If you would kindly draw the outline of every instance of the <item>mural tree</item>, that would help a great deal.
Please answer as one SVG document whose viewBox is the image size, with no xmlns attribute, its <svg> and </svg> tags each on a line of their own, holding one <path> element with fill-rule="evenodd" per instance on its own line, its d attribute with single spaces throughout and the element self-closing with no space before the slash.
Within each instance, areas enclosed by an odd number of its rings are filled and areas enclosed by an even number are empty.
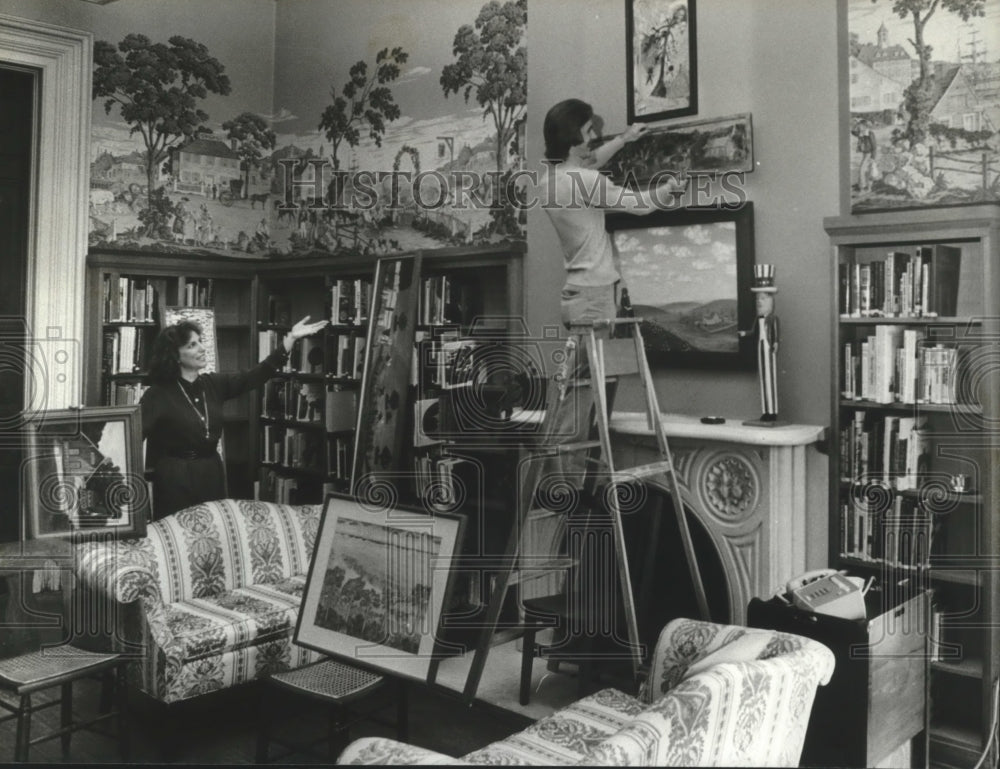
<svg viewBox="0 0 1000 769">
<path fill-rule="evenodd" d="M 912 19 L 915 34 L 909 42 L 915 49 L 919 64 L 918 76 L 904 91 L 903 105 L 908 114 L 908 121 L 904 136 L 915 144 L 924 142 L 928 131 L 931 112 L 933 108 L 934 78 L 930 65 L 931 61 L 932 47 L 924 41 L 924 31 L 928 22 L 939 8 L 956 14 L 965 22 L 974 17 L 984 17 L 985 0 L 893 0 L 892 10 L 901 20 Z"/>
<path fill-rule="evenodd" d="M 363 59 L 356 62 L 349 71 L 349 78 L 338 95 L 335 88 L 331 88 L 332 104 L 326 107 L 322 113 L 319 127 L 331 143 L 331 158 L 335 171 L 340 169 L 338 154 L 342 142 L 354 148 L 360 143 L 362 127 L 368 126 L 368 136 L 380 147 L 386 124 L 399 118 L 401 113 L 388 85 L 399 77 L 401 65 L 407 61 L 408 55 L 401 47 L 385 48 L 378 52 L 374 66 L 370 73 L 368 65 Z"/>
<path fill-rule="evenodd" d="M 271 130 L 266 120 L 258 115 L 250 112 L 244 112 L 233 119 L 222 124 L 222 129 L 227 132 L 227 138 L 237 143 L 237 151 L 245 172 L 243 188 L 244 197 L 248 194 L 250 179 L 250 171 L 252 166 L 260 161 L 266 150 L 274 150 L 277 138 L 275 132 Z"/>
<path fill-rule="evenodd" d="M 230 82 L 222 64 L 210 55 L 206 46 L 188 38 L 173 35 L 167 43 L 154 43 L 142 34 L 133 33 L 125 36 L 116 46 L 108 41 L 97 41 L 94 47 L 93 99 L 105 98 L 104 108 L 107 115 L 116 104 L 123 120 L 130 125 L 130 134 L 140 134 L 146 148 L 144 159 L 147 177 L 147 194 L 154 190 L 156 170 L 172 148 L 212 131 L 204 125 L 209 116 L 197 104 L 211 92 L 222 95 L 230 94 Z"/>
<path fill-rule="evenodd" d="M 466 103 L 474 93 L 477 102 L 483 109 L 484 118 L 491 117 L 497 132 L 495 156 L 497 171 L 503 171 L 505 156 L 504 149 L 513 136 L 518 121 L 525 112 L 527 84 L 527 54 L 524 38 L 527 20 L 527 0 L 510 0 L 502 4 L 496 0 L 492 0 L 482 7 L 474 25 L 462 25 L 456 33 L 453 44 L 453 53 L 458 59 L 443 68 L 440 80 L 445 96 L 462 91 Z"/>
</svg>

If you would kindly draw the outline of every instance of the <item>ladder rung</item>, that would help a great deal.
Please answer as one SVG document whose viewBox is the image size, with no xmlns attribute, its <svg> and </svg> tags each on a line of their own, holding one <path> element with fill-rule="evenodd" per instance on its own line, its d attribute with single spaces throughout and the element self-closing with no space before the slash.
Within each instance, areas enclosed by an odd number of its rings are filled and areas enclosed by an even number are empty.
<svg viewBox="0 0 1000 769">
<path fill-rule="evenodd" d="M 672 466 L 669 460 L 660 461 L 628 468 L 621 468 L 616 470 L 614 474 L 616 481 L 620 482 L 644 478 L 669 472 Z"/>
<path fill-rule="evenodd" d="M 600 440 L 585 441 L 561 444 L 553 444 L 546 446 L 546 449 L 554 450 L 558 454 L 562 454 L 591 449 L 595 448 L 599 448 L 601 444 Z"/>
</svg>

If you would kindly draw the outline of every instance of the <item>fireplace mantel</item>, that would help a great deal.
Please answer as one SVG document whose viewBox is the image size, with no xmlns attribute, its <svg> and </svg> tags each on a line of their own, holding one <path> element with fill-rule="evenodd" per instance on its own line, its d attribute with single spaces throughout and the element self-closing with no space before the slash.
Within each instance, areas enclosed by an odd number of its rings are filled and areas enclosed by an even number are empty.
<svg viewBox="0 0 1000 769">
<path fill-rule="evenodd" d="M 824 438 L 824 427 L 808 425 L 750 426 L 732 420 L 719 425 L 704 425 L 697 417 L 664 413 L 665 432 L 669 441 L 684 504 L 705 529 L 717 549 L 729 590 L 729 614 L 732 624 L 745 624 L 747 603 L 753 597 L 770 595 L 790 578 L 806 570 L 806 448 Z M 658 456 L 655 438 L 644 413 L 615 412 L 610 420 L 615 467 L 619 469 L 654 461 Z M 648 482 L 661 485 L 654 478 Z"/>
</svg>

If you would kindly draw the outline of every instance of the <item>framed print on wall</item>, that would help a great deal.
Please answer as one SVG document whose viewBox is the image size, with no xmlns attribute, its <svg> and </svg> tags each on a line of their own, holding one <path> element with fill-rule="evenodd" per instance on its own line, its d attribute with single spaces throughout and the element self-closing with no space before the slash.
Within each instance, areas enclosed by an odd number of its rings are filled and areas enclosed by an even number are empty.
<svg viewBox="0 0 1000 769">
<path fill-rule="evenodd" d="M 34 539 L 113 534 L 124 538 L 144 536 L 149 512 L 148 488 L 143 474 L 139 405 L 45 411 L 34 416 L 25 429 L 25 454 L 22 471 L 25 505 L 25 538 Z"/>
<path fill-rule="evenodd" d="M 377 502 L 374 495 L 364 500 L 342 494 L 329 494 L 325 504 L 295 633 L 296 643 L 364 665 L 427 681 L 436 653 L 440 651 L 437 638 L 442 612 L 451 585 L 452 563 L 461 542 L 464 520 L 462 516 L 422 511 Z"/>
<path fill-rule="evenodd" d="M 1000 202 L 1000 91 L 997 87 L 998 72 L 997 52 L 1000 47 L 1000 0 L 981 0 L 965 3 L 903 3 L 890 0 L 845 0 L 847 33 L 841 55 L 841 76 L 847 99 L 840 122 L 849 142 L 849 159 L 843 172 L 851 213 L 981 204 Z"/>
<path fill-rule="evenodd" d="M 623 282 L 636 317 L 642 318 L 640 326 L 649 362 L 694 368 L 754 370 L 756 358 L 752 339 L 736 333 L 753 327 L 754 309 L 750 288 L 754 261 L 753 207 L 750 201 L 737 208 L 692 208 L 658 211 L 644 217 L 617 215 L 607 217 L 607 226 L 620 259 Z"/>
<path fill-rule="evenodd" d="M 695 0 L 626 0 L 626 34 L 627 56 L 628 122 L 657 120 L 698 114 L 697 86 Z"/>
</svg>

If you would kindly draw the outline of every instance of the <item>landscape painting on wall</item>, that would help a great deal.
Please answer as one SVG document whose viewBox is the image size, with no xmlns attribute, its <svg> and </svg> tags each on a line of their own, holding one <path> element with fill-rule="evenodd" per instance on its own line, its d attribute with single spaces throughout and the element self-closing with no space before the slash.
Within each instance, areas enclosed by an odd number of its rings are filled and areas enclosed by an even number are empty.
<svg viewBox="0 0 1000 769">
<path fill-rule="evenodd" d="M 649 361 L 699 368 L 754 368 L 753 345 L 737 333 L 752 327 L 753 307 L 749 290 L 754 260 L 752 202 L 732 211 L 724 208 L 693 208 L 658 212 L 643 218 L 618 215 L 609 218 L 608 227 L 620 259 L 624 287 L 635 316 L 642 319 L 640 327 Z"/>
<path fill-rule="evenodd" d="M 301 38 L 357 40 L 357 46 L 308 45 L 310 55 L 283 66 L 280 51 L 271 70 L 274 90 L 262 91 L 261 56 L 249 46 L 237 46 L 231 26 L 216 18 L 180 21 L 167 9 L 151 11 L 140 30 L 126 15 L 102 14 L 95 32 L 89 240 L 91 247 L 222 254 L 254 258 L 338 254 L 382 254 L 421 248 L 524 239 L 525 217 L 518 194 L 505 194 L 501 205 L 492 205 L 508 177 L 522 165 L 526 100 L 526 0 L 486 3 L 480 0 L 424 5 L 419 35 L 397 30 L 398 39 L 386 39 L 387 21 L 411 10 L 405 0 L 387 0 L 347 23 L 334 0 L 318 0 L 289 11 L 284 18 Z M 502 57 L 483 58 L 488 48 L 493 51 L 503 37 Z M 367 42 L 377 35 L 378 49 Z"/>
<path fill-rule="evenodd" d="M 846 74 L 849 78 L 850 116 L 850 202 L 852 212 L 918 207 L 966 205 L 1000 200 L 1000 0 L 967 0 L 951 3 L 903 3 L 890 0 L 850 0 L 847 7 L 848 43 Z"/>
</svg>

